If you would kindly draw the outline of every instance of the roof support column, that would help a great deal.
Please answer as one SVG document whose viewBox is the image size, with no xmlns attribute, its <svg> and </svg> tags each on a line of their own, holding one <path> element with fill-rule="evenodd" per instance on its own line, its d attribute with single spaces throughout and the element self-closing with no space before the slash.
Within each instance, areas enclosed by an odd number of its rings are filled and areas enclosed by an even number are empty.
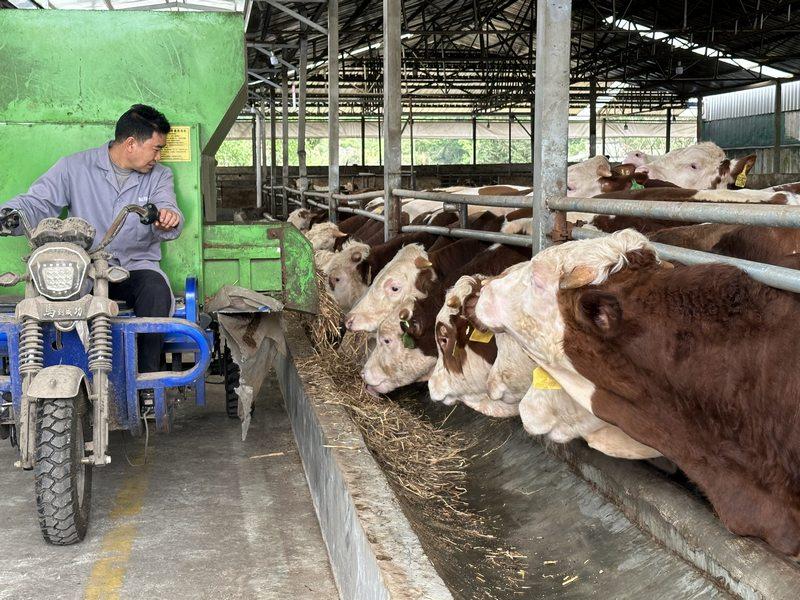
<svg viewBox="0 0 800 600">
<path fill-rule="evenodd" d="M 409 99 L 409 121 L 410 143 L 410 157 L 411 179 L 411 189 L 416 189 L 415 166 L 414 143 L 414 128 L 413 103 Z"/>
<path fill-rule="evenodd" d="M 671 135 L 672 113 L 672 108 L 668 107 L 666 110 L 666 124 L 665 147 L 665 152 L 669 153 L 671 149 Z"/>
<path fill-rule="evenodd" d="M 275 189 L 277 156 L 276 149 L 276 101 L 274 88 L 270 87 L 270 144 L 271 142 L 270 152 L 270 214 L 276 216 L 276 194 Z"/>
<path fill-rule="evenodd" d="M 773 160 L 773 173 L 781 173 L 781 152 L 783 121 L 782 96 L 782 83 L 778 79 L 775 83 L 774 121 L 774 137 Z"/>
<path fill-rule="evenodd" d="M 366 129 L 365 116 L 363 112 L 364 108 L 362 106 L 361 123 L 361 164 L 363 167 L 366 163 L 366 154 L 365 143 L 366 135 L 365 137 Z"/>
<path fill-rule="evenodd" d="M 401 70 L 402 49 L 401 44 L 401 0 L 383 0 L 383 24 L 384 96 L 383 100 L 384 110 L 384 139 L 385 165 L 384 169 L 385 239 L 388 240 L 400 234 L 401 220 L 401 204 L 398 198 L 393 196 L 393 189 L 401 187 L 401 170 L 402 158 L 401 143 L 402 123 Z"/>
<path fill-rule="evenodd" d="M 606 118 L 602 119 L 601 132 L 601 153 L 604 157 L 606 154 Z"/>
<path fill-rule="evenodd" d="M 703 100 L 702 96 L 698 96 L 697 101 L 697 117 L 696 138 L 696 142 L 699 143 L 702 141 L 702 122 L 703 104 Z"/>
<path fill-rule="evenodd" d="M 476 141 L 477 137 L 476 132 L 477 134 L 477 119 L 474 115 L 472 118 L 472 163 L 474 167 L 477 163 L 477 145 Z"/>
<path fill-rule="evenodd" d="M 328 0 L 328 105 L 329 115 L 328 119 L 329 155 L 328 183 L 329 191 L 328 199 L 329 205 L 329 221 L 337 223 L 337 202 L 332 195 L 339 192 L 340 182 L 339 155 L 339 13 L 338 0 Z"/>
<path fill-rule="evenodd" d="M 252 109 L 253 117 L 253 141 L 252 146 L 253 162 L 255 170 L 256 200 L 256 207 L 260 209 L 263 205 L 263 187 L 261 157 L 261 146 L 263 134 L 263 124 L 258 110 L 254 104 Z"/>
<path fill-rule="evenodd" d="M 596 121 L 597 111 L 597 81 L 593 78 L 590 82 L 589 125 L 589 157 L 593 157 L 596 155 L 597 145 L 597 125 Z"/>
<path fill-rule="evenodd" d="M 553 213 L 548 209 L 547 202 L 549 198 L 567 196 L 567 160 L 568 156 L 571 14 L 571 0 L 541 0 L 536 5 L 537 11 L 535 111 L 533 173 L 534 183 L 533 208 L 534 213 L 532 238 L 534 254 L 546 247 L 554 239 L 560 239 L 566 229 L 565 212 Z"/>
<path fill-rule="evenodd" d="M 509 172 L 509 176 L 511 175 L 512 155 L 512 119 L 513 119 L 511 106 L 509 106 L 508 127 L 508 158 Z"/>
<path fill-rule="evenodd" d="M 281 87 L 282 99 L 282 173 L 281 182 L 283 188 L 289 187 L 289 162 L 288 107 L 288 75 L 285 66 L 282 72 L 282 83 Z M 288 217 L 288 195 L 285 189 L 281 189 L 281 197 L 283 200 L 281 213 L 284 218 Z"/>
<path fill-rule="evenodd" d="M 298 115 L 298 147 L 297 151 L 299 167 L 299 176 L 298 187 L 302 193 L 308 190 L 307 165 L 307 157 L 305 144 L 306 140 L 306 97 L 307 75 L 307 40 L 304 36 L 300 42 L 299 82 Z M 305 208 L 305 195 L 301 193 L 301 205 Z"/>
</svg>

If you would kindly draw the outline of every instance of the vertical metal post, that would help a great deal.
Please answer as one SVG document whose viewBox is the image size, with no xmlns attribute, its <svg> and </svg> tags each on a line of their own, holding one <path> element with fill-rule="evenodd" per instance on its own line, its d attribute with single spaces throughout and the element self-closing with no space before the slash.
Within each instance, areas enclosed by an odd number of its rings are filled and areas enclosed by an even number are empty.
<svg viewBox="0 0 800 600">
<path fill-rule="evenodd" d="M 668 107 L 666 110 L 666 124 L 665 147 L 665 152 L 669 153 L 671 149 L 671 136 L 672 114 L 672 108 Z"/>
<path fill-rule="evenodd" d="M 477 163 L 477 143 L 476 145 L 477 137 L 477 119 L 474 115 L 472 118 L 472 163 L 474 167 Z"/>
<path fill-rule="evenodd" d="M 536 5 L 537 13 L 535 107 L 535 139 L 533 163 L 534 188 L 533 203 L 534 216 L 533 221 L 532 243 L 534 255 L 552 242 L 548 236 L 559 240 L 564 234 L 566 225 L 564 212 L 552 213 L 546 204 L 549 198 L 566 196 L 569 123 L 570 50 L 571 30 L 571 0 L 539 0 Z"/>
<path fill-rule="evenodd" d="M 269 212 L 274 216 L 276 213 L 276 190 L 275 186 L 276 178 L 276 164 L 277 160 L 276 145 L 276 109 L 274 88 L 270 87 L 270 141 L 271 145 L 270 150 L 270 205 Z"/>
<path fill-rule="evenodd" d="M 513 119 L 511 106 L 509 106 L 508 127 L 508 153 L 509 175 L 510 173 L 510 167 L 512 163 L 512 121 Z"/>
<path fill-rule="evenodd" d="M 781 173 L 781 152 L 783 120 L 782 97 L 782 83 L 778 79 L 775 84 L 774 120 L 774 137 L 773 160 L 773 173 Z"/>
<path fill-rule="evenodd" d="M 288 194 L 284 188 L 289 186 L 289 165 L 288 104 L 288 75 L 285 67 L 282 71 L 282 84 L 281 88 L 282 98 L 282 176 L 281 180 L 282 186 L 281 192 L 282 202 L 282 214 L 284 218 L 288 217 Z"/>
<path fill-rule="evenodd" d="M 593 78 L 590 82 L 589 122 L 589 157 L 593 157 L 596 156 L 597 144 L 597 125 L 596 121 L 597 111 L 597 81 Z"/>
<path fill-rule="evenodd" d="M 306 104 L 307 70 L 307 40 L 304 36 L 300 41 L 299 83 L 298 126 L 298 147 L 297 151 L 299 168 L 299 173 L 298 188 L 303 192 L 308 189 L 306 143 Z M 301 202 L 305 196 L 301 195 Z"/>
<path fill-rule="evenodd" d="M 535 116 L 535 110 L 534 99 L 532 96 L 530 103 L 530 130 L 529 128 L 530 136 L 531 164 L 532 165 L 535 152 L 534 148 L 535 144 L 534 130 Z"/>
<path fill-rule="evenodd" d="M 377 111 L 377 129 L 379 166 L 383 166 L 382 147 L 383 149 L 382 138 L 382 132 L 381 121 L 380 108 Z"/>
<path fill-rule="evenodd" d="M 256 202 L 256 207 L 260 209 L 263 205 L 263 179 L 261 151 L 263 132 L 263 124 L 261 116 L 255 104 L 252 106 L 253 116 L 253 162 L 255 170 Z"/>
<path fill-rule="evenodd" d="M 329 116 L 328 120 L 329 154 L 328 184 L 329 188 L 329 221 L 337 223 L 337 202 L 332 195 L 339 192 L 340 182 L 339 155 L 339 13 L 338 0 L 328 0 L 328 58 L 329 62 L 328 75 L 328 96 Z"/>
<path fill-rule="evenodd" d="M 401 0 L 383 0 L 383 45 L 384 71 L 384 144 L 385 156 L 384 179 L 384 191 L 385 239 L 388 240 L 400 234 L 401 220 L 401 202 L 393 194 L 393 190 L 401 186 L 402 151 L 401 147 L 402 119 L 401 73 L 402 52 L 401 43 Z"/>
<path fill-rule="evenodd" d="M 702 141 L 702 124 L 703 104 L 703 100 L 702 96 L 698 96 L 697 101 L 697 117 L 696 136 L 696 140 L 698 143 Z"/>
<path fill-rule="evenodd" d="M 366 137 L 365 135 L 366 131 L 366 127 L 364 111 L 364 107 L 362 107 L 361 122 L 361 164 L 363 167 L 366 163 L 366 154 L 365 141 Z"/>
<path fill-rule="evenodd" d="M 601 136 L 601 153 L 604 157 L 606 154 L 606 118 L 602 119 Z"/>
<path fill-rule="evenodd" d="M 416 189 L 415 172 L 414 140 L 414 128 L 413 105 L 409 99 L 409 120 L 410 142 L 410 157 L 411 179 L 411 189 Z"/>
</svg>

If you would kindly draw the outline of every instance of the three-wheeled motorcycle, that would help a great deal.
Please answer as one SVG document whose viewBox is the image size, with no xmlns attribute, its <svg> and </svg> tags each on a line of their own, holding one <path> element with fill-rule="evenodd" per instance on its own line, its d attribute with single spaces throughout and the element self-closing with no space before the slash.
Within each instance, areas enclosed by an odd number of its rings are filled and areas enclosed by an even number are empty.
<svg viewBox="0 0 800 600">
<path fill-rule="evenodd" d="M 175 400 L 166 393 L 171 387 L 192 390 L 197 404 L 204 404 L 204 376 L 210 362 L 214 339 L 212 330 L 200 326 L 194 281 L 187 282 L 186 294 L 172 318 L 135 318 L 127 308 L 108 298 L 108 284 L 126 280 L 130 273 L 116 264 L 107 249 L 132 212 L 146 225 L 155 222 L 159 213 L 154 205 L 129 205 L 121 211 L 99 244 L 94 245 L 96 231 L 86 220 L 47 218 L 31 229 L 22 212 L 6 209 L 0 210 L 0 235 L 8 235 L 20 226 L 31 244 L 25 274 L 7 273 L 0 275 L 0 286 L 8 287 L 24 281 L 25 297 L 15 302 L 3 297 L 0 307 L 0 355 L 5 363 L 0 371 L 0 438 L 9 438 L 19 451 L 18 467 L 33 470 L 39 523 L 46 542 L 63 546 L 83 540 L 90 517 L 92 467 L 108 464 L 109 429 L 125 429 L 137 435 L 148 418 L 154 418 L 157 430 L 168 431 Z M 187 352 L 195 356 L 194 365 L 188 370 L 142 374 L 137 373 L 136 334 L 164 334 L 166 351 L 178 357 Z M 139 390 L 153 390 L 153 394 L 140 395 Z"/>
</svg>

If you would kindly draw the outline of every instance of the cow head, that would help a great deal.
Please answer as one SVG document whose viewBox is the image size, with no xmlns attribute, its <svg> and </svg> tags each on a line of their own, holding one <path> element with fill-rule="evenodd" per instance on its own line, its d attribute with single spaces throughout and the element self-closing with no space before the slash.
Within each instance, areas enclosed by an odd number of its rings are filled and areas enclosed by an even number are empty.
<svg viewBox="0 0 800 600">
<path fill-rule="evenodd" d="M 344 244 L 341 251 L 333 255 L 328 262 L 324 270 L 327 275 L 327 288 L 329 293 L 343 311 L 349 310 L 365 292 L 368 287 L 363 283 L 360 271 L 360 267 L 370 254 L 370 247 L 366 244 L 350 240 Z"/>
<path fill-rule="evenodd" d="M 436 275 L 428 258 L 427 253 L 420 244 L 410 244 L 403 247 L 387 265 L 375 276 L 366 292 L 346 318 L 346 327 L 352 331 L 375 331 L 380 323 L 395 309 L 402 303 L 425 296 L 428 290 L 426 283 L 436 279 Z"/>
<path fill-rule="evenodd" d="M 656 155 L 649 155 L 641 151 L 638 150 L 628 153 L 622 162 L 625 164 L 629 164 L 634 166 L 634 168 L 637 167 L 642 166 L 651 162 L 658 158 Z"/>
<path fill-rule="evenodd" d="M 306 232 L 310 226 L 312 217 L 312 213 L 309 209 L 301 208 L 291 212 L 287 218 L 287 222 L 293 225 L 302 232 Z"/>
<path fill-rule="evenodd" d="M 370 394 L 388 393 L 400 387 L 427 380 L 435 363 L 435 357 L 425 353 L 414 341 L 425 335 L 424 325 L 413 314 L 413 303 L 409 303 L 397 310 L 393 310 L 385 320 L 381 322 L 376 333 L 375 346 L 368 358 L 362 372 L 362 377 Z"/>
<path fill-rule="evenodd" d="M 575 164 L 568 167 L 568 173 L 567 196 L 572 197 L 591 197 L 601 193 L 601 179 L 611 177 L 613 175 L 610 164 L 606 158 L 598 155 L 580 163 Z"/>
<path fill-rule="evenodd" d="M 636 172 L 647 175 L 651 179 L 667 181 L 680 187 L 690 189 L 728 189 L 728 185 L 734 185 L 737 177 L 749 163 L 751 167 L 755 160 L 755 155 L 742 159 L 728 160 L 720 147 L 711 142 L 703 142 L 688 147 L 674 150 L 644 165 L 637 167 Z"/>
<path fill-rule="evenodd" d="M 309 230 L 304 233 L 312 244 L 313 250 L 333 250 L 338 239 L 346 237 L 348 234 L 341 232 L 336 224 L 328 222 L 316 224 Z"/>
</svg>

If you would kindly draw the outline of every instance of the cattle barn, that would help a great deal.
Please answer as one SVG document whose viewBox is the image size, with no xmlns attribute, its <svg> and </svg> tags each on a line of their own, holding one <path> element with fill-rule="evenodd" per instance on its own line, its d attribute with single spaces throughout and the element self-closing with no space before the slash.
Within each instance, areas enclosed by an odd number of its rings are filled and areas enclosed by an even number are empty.
<svg viewBox="0 0 800 600">
<path fill-rule="evenodd" d="M 800 56 L 800 6 L 790 1 L 552 0 L 0 0 L 0 504 L 5 524 L 0 530 L 0 598 L 485 600 L 623 598 L 796 600 L 800 594 Z"/>
</svg>

